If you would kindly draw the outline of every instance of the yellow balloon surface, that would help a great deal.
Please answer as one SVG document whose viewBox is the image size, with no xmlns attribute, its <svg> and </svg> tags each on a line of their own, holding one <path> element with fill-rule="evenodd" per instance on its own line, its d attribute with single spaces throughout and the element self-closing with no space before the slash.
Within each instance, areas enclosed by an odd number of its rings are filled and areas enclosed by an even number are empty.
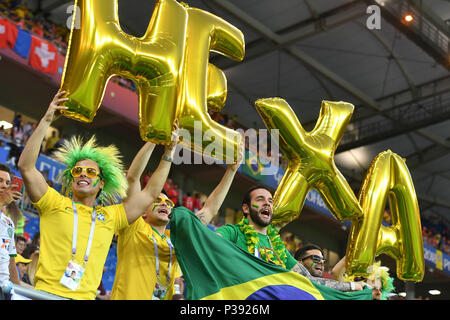
<svg viewBox="0 0 450 320">
<path fill-rule="evenodd" d="M 419 207 L 412 179 L 404 160 L 396 154 L 389 150 L 379 154 L 374 160 L 369 168 L 361 189 L 359 199 L 364 215 L 362 219 L 357 219 L 353 222 L 349 237 L 349 244 L 346 255 L 347 259 L 347 264 L 346 268 L 349 274 L 360 275 L 367 275 L 367 268 L 373 264 L 375 256 L 384 253 L 389 255 L 397 261 L 397 275 L 400 279 L 410 281 L 421 281 L 425 272 L 422 232 Z M 392 225 L 388 227 L 381 224 L 387 201 L 389 204 L 392 220 Z"/>
<path fill-rule="evenodd" d="M 207 77 L 208 81 L 207 86 L 207 100 L 208 110 L 211 110 L 215 112 L 220 112 L 224 106 L 226 101 L 227 93 L 227 82 L 226 77 L 222 70 L 210 63 L 208 66 L 208 72 Z"/>
<path fill-rule="evenodd" d="M 346 256 L 348 275 L 369 275 L 368 267 L 372 265 L 375 257 L 383 253 L 390 255 L 397 261 L 397 274 L 400 279 L 411 281 L 421 281 L 424 274 L 424 258 L 419 209 L 417 198 L 409 171 L 402 158 L 388 150 L 376 157 L 369 169 L 358 199 L 334 163 L 334 153 L 351 118 L 354 108 L 350 103 L 323 101 L 315 128 L 309 132 L 305 131 L 291 107 L 283 98 L 267 98 L 257 100 L 254 105 L 269 130 L 279 129 L 279 145 L 288 160 L 288 167 L 274 195 L 274 213 L 273 224 L 283 225 L 299 217 L 307 194 L 312 189 L 317 190 L 333 215 L 340 221 L 352 221 L 352 228 L 350 233 Z M 393 225 L 389 227 L 381 225 L 386 202 L 389 201 L 393 218 Z"/>
<path fill-rule="evenodd" d="M 224 103 L 223 96 L 224 79 L 225 77 L 220 69 L 207 66 L 210 51 L 220 53 L 232 59 L 239 61 L 243 59 L 245 42 L 242 32 L 224 20 L 208 12 L 194 8 L 187 8 L 188 15 L 185 59 L 179 99 L 179 112 L 178 117 L 180 127 L 186 129 L 195 135 L 195 131 L 200 131 L 195 123 L 201 123 L 201 132 L 219 138 L 215 140 L 219 146 L 216 150 L 215 158 L 224 160 L 229 163 L 234 162 L 237 156 L 237 149 L 241 142 L 241 136 L 236 132 L 212 120 L 208 113 L 208 105 L 212 105 L 214 110 L 218 110 L 220 105 Z M 206 139 L 202 139 L 202 144 L 195 143 L 192 136 L 191 142 L 183 139 L 182 144 L 200 154 L 211 143 Z M 208 73 L 211 80 L 216 80 L 208 85 Z M 207 103 L 207 92 L 212 99 Z M 221 100 L 217 100 L 218 96 L 222 96 Z M 215 103 L 210 102 L 215 99 Z"/>
<path fill-rule="evenodd" d="M 215 154 L 217 159 L 233 162 L 236 158 L 240 137 L 237 132 L 212 121 L 207 113 L 208 107 L 217 110 L 223 108 L 226 98 L 226 78 L 222 71 L 208 62 L 210 50 L 215 51 L 238 61 L 243 60 L 245 43 L 242 32 L 221 18 L 202 10 L 191 8 L 174 0 L 161 0 L 157 2 L 148 27 L 144 35 L 138 38 L 125 33 L 120 27 L 117 0 L 76 0 L 74 5 L 80 9 L 75 10 L 61 86 L 69 100 L 64 104 L 69 108 L 62 113 L 67 117 L 86 122 L 92 122 L 101 104 L 108 80 L 116 75 L 131 79 L 135 82 L 139 92 L 139 123 L 141 139 L 155 143 L 166 144 L 170 143 L 171 133 L 175 120 L 179 119 L 179 127 L 189 130 L 192 137 L 191 141 L 182 141 L 201 153 L 206 145 L 201 142 L 198 146 L 194 141 L 194 121 L 200 121 L 202 134 L 209 130 L 226 146 L 234 152 L 226 154 L 225 149 Z M 77 29 L 74 22 L 79 20 L 81 26 Z"/>
<path fill-rule="evenodd" d="M 307 193 L 314 188 L 320 193 L 325 202 L 333 208 L 332 212 L 336 215 L 339 220 L 347 220 L 352 217 L 361 215 L 358 202 L 353 196 L 353 192 L 345 179 L 334 164 L 334 152 L 340 140 L 351 117 L 354 108 L 351 104 L 344 102 L 337 102 L 323 101 L 320 114 L 315 128 L 310 132 L 306 132 L 292 109 L 284 99 L 278 98 L 258 99 L 255 104 L 257 110 L 269 130 L 279 129 L 279 145 L 288 160 L 288 167 L 274 195 L 274 213 L 273 224 L 280 224 L 292 221 L 298 217 L 303 206 Z"/>
</svg>

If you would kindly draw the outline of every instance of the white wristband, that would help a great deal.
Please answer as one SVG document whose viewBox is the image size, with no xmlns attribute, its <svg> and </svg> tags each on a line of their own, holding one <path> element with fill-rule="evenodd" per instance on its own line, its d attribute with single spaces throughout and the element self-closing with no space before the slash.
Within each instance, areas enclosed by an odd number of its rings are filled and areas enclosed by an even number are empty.
<svg viewBox="0 0 450 320">
<path fill-rule="evenodd" d="M 354 282 L 350 282 L 351 290 L 351 291 L 355 291 L 356 289 L 355 283 Z"/>
</svg>

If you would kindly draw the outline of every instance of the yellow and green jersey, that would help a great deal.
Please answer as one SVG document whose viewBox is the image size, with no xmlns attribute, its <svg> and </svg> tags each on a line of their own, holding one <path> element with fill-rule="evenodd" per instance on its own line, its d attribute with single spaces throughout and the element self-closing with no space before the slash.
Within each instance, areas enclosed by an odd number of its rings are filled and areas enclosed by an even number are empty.
<svg viewBox="0 0 450 320">
<path fill-rule="evenodd" d="M 161 235 L 140 217 L 128 227 L 120 231 L 118 236 L 117 253 L 117 266 L 115 279 L 111 295 L 111 299 L 118 300 L 151 300 L 157 279 L 156 268 L 155 241 L 156 241 L 159 263 L 159 280 L 161 284 L 167 288 L 166 300 L 170 300 L 174 292 L 174 282 L 175 278 L 180 276 L 180 273 L 174 249 L 172 249 L 172 259 L 170 277 L 167 282 L 167 277 L 169 272 L 170 254 L 169 242 L 167 240 L 169 236 L 169 230 L 163 235 Z"/>
<path fill-rule="evenodd" d="M 71 199 L 60 194 L 49 186 L 47 191 L 39 201 L 32 204 L 38 209 L 40 216 L 40 249 L 39 258 L 35 280 L 35 289 L 44 291 L 67 298 L 84 300 L 95 299 L 101 280 L 104 266 L 113 236 L 122 229 L 128 226 L 127 218 L 122 204 L 96 208 L 96 217 L 91 252 L 78 289 L 73 291 L 62 285 L 60 281 L 72 257 L 72 241 L 74 221 L 74 214 Z M 91 225 L 92 208 L 79 203 L 75 203 L 78 215 L 77 242 L 76 253 L 74 261 L 82 266 L 86 251 Z"/>
</svg>

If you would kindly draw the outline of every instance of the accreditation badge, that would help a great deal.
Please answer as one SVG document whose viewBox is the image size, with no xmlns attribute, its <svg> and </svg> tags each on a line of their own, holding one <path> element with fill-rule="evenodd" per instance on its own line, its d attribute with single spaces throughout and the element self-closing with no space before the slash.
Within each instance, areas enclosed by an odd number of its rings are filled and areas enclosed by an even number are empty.
<svg viewBox="0 0 450 320">
<path fill-rule="evenodd" d="M 61 284 L 66 287 L 73 291 L 77 290 L 79 288 L 80 282 L 85 270 L 83 267 L 72 261 L 70 261 L 60 281 Z"/>
<path fill-rule="evenodd" d="M 164 286 L 158 283 L 156 283 L 153 293 L 152 300 L 164 300 L 165 297 L 167 292 L 167 288 Z"/>
</svg>

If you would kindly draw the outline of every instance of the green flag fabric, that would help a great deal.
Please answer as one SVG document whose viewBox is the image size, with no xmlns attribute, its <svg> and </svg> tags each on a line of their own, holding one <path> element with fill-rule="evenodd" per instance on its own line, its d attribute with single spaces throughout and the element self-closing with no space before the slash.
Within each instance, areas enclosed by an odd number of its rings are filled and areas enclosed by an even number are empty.
<svg viewBox="0 0 450 320">
<path fill-rule="evenodd" d="M 170 224 L 171 240 L 175 248 L 177 258 L 185 279 L 186 291 L 186 299 L 191 300 L 209 299 L 220 300 L 354 300 L 372 300 L 372 294 L 370 289 L 346 293 L 312 282 L 304 276 L 264 261 L 241 249 L 234 244 L 203 225 L 197 217 L 189 210 L 183 207 L 179 207 L 174 209 Z"/>
</svg>

